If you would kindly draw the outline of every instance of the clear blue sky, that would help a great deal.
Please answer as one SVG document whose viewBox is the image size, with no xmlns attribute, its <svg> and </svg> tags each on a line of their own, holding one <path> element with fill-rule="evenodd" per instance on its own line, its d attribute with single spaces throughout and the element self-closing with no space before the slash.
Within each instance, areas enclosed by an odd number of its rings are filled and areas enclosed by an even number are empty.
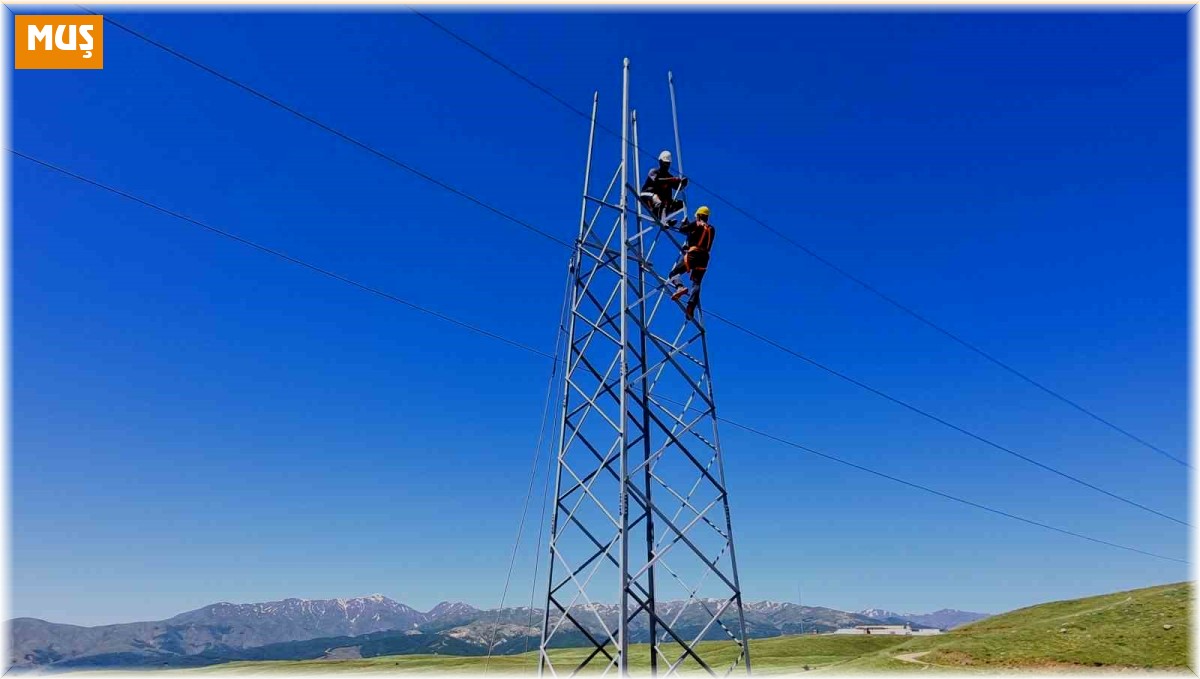
<svg viewBox="0 0 1200 679">
<path fill-rule="evenodd" d="M 13 614 L 84 624 L 159 618 L 212 602 L 383 593 L 422 609 L 445 599 L 495 606 L 520 511 L 548 368 L 545 360 L 445 324 L 13 158 Z M 1178 456 L 1186 454 L 1186 22 L 1184 13 L 832 13 L 658 15 L 439 13 L 439 19 L 583 109 L 598 87 L 605 124 L 619 125 L 620 58 L 632 58 L 643 146 L 666 146 L 671 138 L 665 72 L 676 71 L 688 174 L 994 354 Z M 103 71 L 13 72 L 13 147 L 490 330 L 550 351 L 564 274 L 562 250 L 110 27 Z M 121 21 L 566 239 L 574 236 L 587 124 L 410 13 L 120 14 Z M 1003 610 L 1041 601 L 1187 579 L 1187 567 L 1095 545 L 979 512 L 727 428 L 723 432 L 746 597 L 795 600 L 835 608 Z M 701 193 L 722 232 L 704 295 L 709 306 L 916 405 L 1092 482 L 1179 517 L 1188 514 L 1185 470 L 1104 428 L 916 323 Z M 709 335 L 723 415 L 900 476 L 1061 527 L 1186 559 L 1186 529 L 1068 483 L 892 405 L 717 324 Z M 528 601 L 532 548 L 523 549 L 510 602 Z"/>
</svg>

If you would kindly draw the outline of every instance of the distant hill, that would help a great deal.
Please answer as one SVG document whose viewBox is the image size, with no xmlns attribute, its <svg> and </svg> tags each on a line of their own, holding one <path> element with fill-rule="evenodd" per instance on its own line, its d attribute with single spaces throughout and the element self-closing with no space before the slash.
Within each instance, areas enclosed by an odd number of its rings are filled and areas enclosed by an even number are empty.
<svg viewBox="0 0 1200 679">
<path fill-rule="evenodd" d="M 905 614 L 905 618 L 918 625 L 925 627 L 949 630 L 980 620 L 990 617 L 992 614 L 957 610 L 953 609 L 942 609 L 928 614 Z"/>
<path fill-rule="evenodd" d="M 323 600 L 290 599 L 254 604 L 214 604 L 161 621 L 87 627 L 52 623 L 32 618 L 17 618 L 10 622 L 12 666 L 139 666 L 161 664 L 206 664 L 224 656 L 237 657 L 246 649 L 321 638 L 346 637 L 397 630 L 416 631 L 423 625 L 436 626 L 463 618 L 464 610 L 446 603 L 425 614 L 381 595 L 355 598 Z"/>
<path fill-rule="evenodd" d="M 888 669 L 912 669 L 915 663 L 960 669 L 1013 669 L 1051 671 L 1060 669 L 1105 667 L 1118 668 L 1188 669 L 1189 614 L 1192 586 L 1189 582 L 1173 584 L 1031 606 L 971 623 L 939 637 L 914 638 L 883 653 L 864 657 L 846 664 L 847 671 L 865 672 Z M 905 663 L 896 657 L 909 658 Z"/>
<path fill-rule="evenodd" d="M 87 627 L 59 624 L 31 618 L 11 620 L 12 650 L 9 666 L 21 668 L 196 666 L 239 660 L 323 658 L 328 652 L 340 657 L 370 657 L 406 653 L 483 654 L 494 637 L 498 654 L 520 653 L 537 646 L 543 611 L 520 607 L 484 611 L 463 603 L 442 602 L 426 613 L 378 594 L 359 598 L 319 600 L 294 599 L 250 604 L 217 603 L 161 621 Z M 848 626 L 886 622 L 868 616 L 827 608 L 766 601 L 746 604 L 747 635 L 754 638 L 829 631 Z M 699 635 L 707 621 L 699 603 L 663 602 L 658 605 L 666 618 L 675 619 L 680 634 Z M 595 616 L 583 616 L 590 621 L 598 617 L 611 628 L 616 626 L 617 610 L 614 605 L 595 605 Z M 641 616 L 631 624 L 631 641 L 648 641 L 647 617 Z M 725 632 L 714 624 L 704 638 L 725 639 Z M 557 645 L 571 646 L 583 639 L 561 634 Z M 721 618 L 728 625 L 736 624 L 732 613 Z"/>
</svg>

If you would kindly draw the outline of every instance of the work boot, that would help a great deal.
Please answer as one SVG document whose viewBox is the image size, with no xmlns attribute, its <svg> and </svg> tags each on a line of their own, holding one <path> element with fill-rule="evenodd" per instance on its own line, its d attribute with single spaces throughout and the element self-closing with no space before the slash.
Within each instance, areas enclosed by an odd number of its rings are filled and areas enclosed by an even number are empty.
<svg viewBox="0 0 1200 679">
<path fill-rule="evenodd" d="M 688 289 L 682 286 L 678 286 L 671 296 L 672 301 L 676 301 L 688 294 Z"/>
</svg>

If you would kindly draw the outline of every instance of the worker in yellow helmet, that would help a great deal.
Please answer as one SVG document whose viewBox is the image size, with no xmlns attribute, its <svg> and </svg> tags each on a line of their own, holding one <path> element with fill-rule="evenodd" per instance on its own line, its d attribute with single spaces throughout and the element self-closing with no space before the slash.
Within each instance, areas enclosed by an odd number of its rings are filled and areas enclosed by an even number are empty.
<svg viewBox="0 0 1200 679">
<path fill-rule="evenodd" d="M 669 273 L 669 282 L 675 288 L 672 294 L 672 300 L 677 300 L 690 294 L 690 298 L 686 306 L 685 313 L 688 320 L 692 320 L 695 309 L 699 303 L 701 281 L 705 275 L 715 235 L 715 229 L 709 221 L 711 212 L 709 207 L 702 206 L 696 210 L 694 222 L 686 220 L 676 230 L 685 235 L 686 239 L 680 260 Z M 683 284 L 681 275 L 685 273 L 689 273 L 692 286 L 690 292 Z"/>
</svg>

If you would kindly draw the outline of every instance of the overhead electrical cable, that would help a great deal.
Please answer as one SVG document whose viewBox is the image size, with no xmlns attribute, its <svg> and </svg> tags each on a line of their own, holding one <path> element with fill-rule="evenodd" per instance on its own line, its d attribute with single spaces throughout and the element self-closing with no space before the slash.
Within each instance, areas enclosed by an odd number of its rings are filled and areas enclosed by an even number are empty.
<svg viewBox="0 0 1200 679">
<path fill-rule="evenodd" d="M 720 421 L 745 431 L 861 471 L 931 494 L 1001 516 L 1077 538 L 1161 559 L 1188 564 L 1186 560 L 1165 556 L 1120 544 L 1096 538 L 1000 510 L 891 475 L 849 461 L 814 449 L 723 417 L 717 417 Z"/>
<path fill-rule="evenodd" d="M 487 673 L 495 648 L 496 641 L 517 557 L 523 537 L 526 521 L 536 482 L 543 445 L 546 440 L 545 434 L 556 393 L 558 368 L 565 360 L 562 356 L 564 320 L 568 312 L 568 294 L 564 294 L 554 346 L 555 350 L 546 389 L 541 418 L 530 471 L 530 476 L 522 508 L 516 537 L 512 547 L 507 573 L 499 605 L 489 639 L 487 656 L 484 663 L 483 674 Z"/>
<path fill-rule="evenodd" d="M 348 134 L 328 125 L 261 91 L 222 73 L 174 49 L 114 20 L 106 15 L 105 22 L 193 66 L 238 88 L 298 118 L 426 181 L 489 211 L 506 220 L 547 239 L 569 248 L 573 245 L 470 194 L 423 171 Z"/>
<path fill-rule="evenodd" d="M 515 340 L 510 339 L 396 296 L 374 287 L 276 250 L 169 209 L 106 184 L 93 180 L 51 163 L 28 155 L 16 150 L 7 149 L 14 155 L 62 174 L 138 203 L 164 214 L 189 223 L 229 239 L 290 262 L 346 284 L 479 334 L 511 345 L 517 348 L 551 359 L 556 358 L 551 354 Z"/>
<path fill-rule="evenodd" d="M 271 248 L 256 243 L 124 191 L 15 150 L 8 150 L 16 156 L 47 169 L 142 205 L 163 214 L 292 263 L 421 312 L 429 314 L 446 322 L 501 342 L 509 346 L 558 362 L 560 358 L 520 342 L 483 329 L 357 282 Z M 856 469 L 941 497 L 1031 525 L 1092 542 L 1164 560 L 1187 564 L 1187 561 L 1096 538 L 993 508 L 868 468 L 830 454 L 816 451 L 800 444 L 724 417 L 718 417 L 720 421 L 754 434 Z"/>
<path fill-rule="evenodd" d="M 855 378 L 815 360 L 800 352 L 733 321 L 712 311 L 706 311 L 706 316 L 711 317 L 751 337 L 875 395 L 995 449 L 1017 458 L 1051 473 L 1129 505 L 1185 526 L 1190 525 L 1182 520 L 1144 505 L 1118 494 L 1104 489 L 1078 477 L 1058 469 L 951 422 L 930 412 L 880 390 Z"/>
<path fill-rule="evenodd" d="M 530 593 L 528 627 L 533 628 L 534 624 L 535 602 L 538 586 L 538 576 L 540 571 L 543 539 L 546 522 L 546 513 L 552 480 L 556 466 L 557 454 L 552 448 L 547 458 L 538 526 L 538 535 L 534 544 L 535 558 Z M 559 320 L 558 333 L 558 341 L 563 343 L 563 350 L 569 342 L 567 322 L 571 300 L 571 289 L 569 283 L 564 286 L 563 307 Z M 560 421 L 556 418 L 551 433 L 548 445 L 553 446 L 555 441 L 560 440 Z M 556 403 L 560 403 L 565 395 L 566 386 L 564 382 L 560 391 L 556 392 Z M 524 651 L 529 652 L 529 638 L 527 634 Z M 560 347 L 556 345 L 555 354 L 559 355 Z M 552 567 L 548 562 L 547 567 Z"/>
<path fill-rule="evenodd" d="M 690 183 L 787 243 L 800 250 L 819 263 L 854 283 L 909 316 L 1009 373 L 1112 430 L 1149 449 L 1183 466 L 1190 466 L 1188 462 L 1109 420 L 1032 377 L 934 321 L 782 231 L 777 229 L 714 190 L 694 179 L 688 178 Z M 589 113 L 571 104 L 548 88 L 540 84 L 473 42 L 417 9 L 409 7 L 410 11 L 436 28 L 578 116 L 590 121 Z M 597 122 L 597 128 L 620 139 L 620 133 Z M 655 153 L 637 148 L 644 156 L 653 157 Z"/>
<path fill-rule="evenodd" d="M 569 249 L 575 248 L 572 244 L 475 197 L 463 190 L 453 186 L 415 168 L 408 164 L 302 112 L 264 93 L 210 67 L 105 16 L 105 21 L 161 50 L 194 66 L 333 135 L 418 176 L 498 215 L 509 221 Z M 1183 525 L 1187 523 L 1081 480 L 1071 475 L 1000 446 L 993 446 L 1072 481 L 1130 505 Z M 897 403 L 903 403 L 855 380 L 849 380 L 857 385 Z M 931 418 L 973 438 L 983 439 L 959 427 L 949 424 L 940 418 Z M 825 369 L 831 374 L 847 379 L 847 377 L 836 371 Z M 766 337 L 755 332 L 754 337 L 761 339 Z M 819 366 L 816 362 L 806 358 L 809 362 Z M 778 343 L 767 341 L 778 348 Z"/>
</svg>

